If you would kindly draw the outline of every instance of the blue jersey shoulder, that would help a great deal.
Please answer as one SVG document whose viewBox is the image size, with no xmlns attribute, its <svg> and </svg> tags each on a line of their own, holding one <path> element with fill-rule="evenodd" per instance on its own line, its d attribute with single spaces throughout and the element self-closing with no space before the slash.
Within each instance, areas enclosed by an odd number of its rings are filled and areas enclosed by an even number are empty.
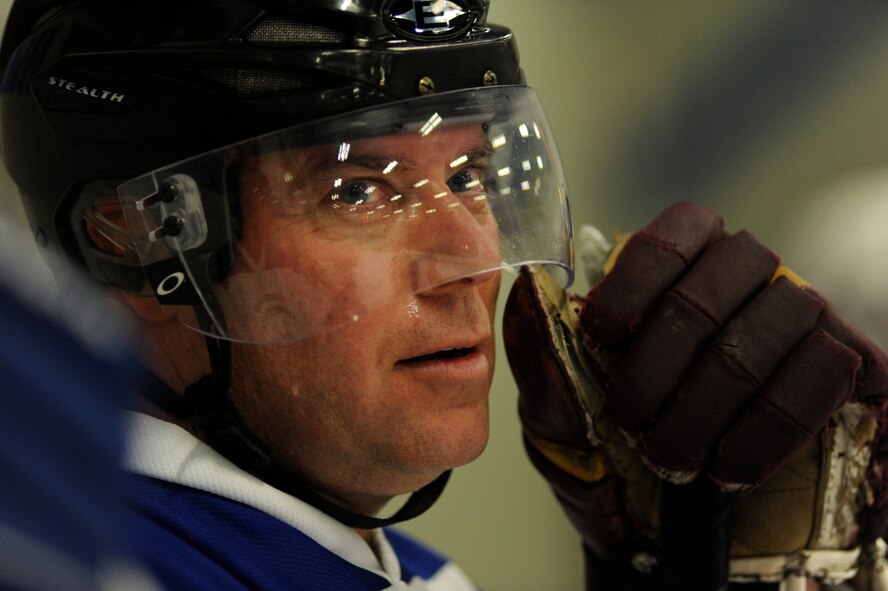
<svg viewBox="0 0 888 591">
<path fill-rule="evenodd" d="M 127 529 L 132 535 L 134 553 L 171 589 L 256 590 L 313 590 L 373 591 L 387 589 L 390 585 L 383 577 L 355 565 L 327 549 L 299 530 L 255 508 L 209 493 L 184 486 L 138 475 L 129 475 L 127 488 L 128 518 Z M 403 578 L 408 581 L 416 576 L 427 580 L 446 562 L 444 558 L 401 533 L 389 529 L 387 534 L 401 562 Z"/>
</svg>

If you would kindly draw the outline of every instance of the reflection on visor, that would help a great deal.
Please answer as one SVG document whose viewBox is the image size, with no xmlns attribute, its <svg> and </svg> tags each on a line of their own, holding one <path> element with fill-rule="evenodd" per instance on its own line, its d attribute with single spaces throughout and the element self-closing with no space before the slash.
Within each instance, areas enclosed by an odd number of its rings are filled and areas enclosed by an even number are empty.
<svg viewBox="0 0 888 591">
<path fill-rule="evenodd" d="M 181 306 L 180 320 L 197 330 L 234 341 L 279 342 L 312 337 L 357 321 L 457 280 L 486 280 L 495 272 L 528 264 L 544 264 L 565 287 L 572 279 L 571 229 L 563 174 L 551 132 L 534 92 L 522 86 L 459 91 L 404 101 L 294 127 L 196 157 L 133 179 L 118 189 L 142 264 L 161 304 Z"/>
</svg>

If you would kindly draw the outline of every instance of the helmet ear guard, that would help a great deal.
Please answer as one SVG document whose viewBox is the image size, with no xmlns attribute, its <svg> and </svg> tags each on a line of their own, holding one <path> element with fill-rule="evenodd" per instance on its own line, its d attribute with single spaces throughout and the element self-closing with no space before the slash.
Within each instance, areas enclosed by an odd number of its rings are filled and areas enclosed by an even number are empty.
<svg viewBox="0 0 888 591">
<path fill-rule="evenodd" d="M 151 295 L 151 291 L 145 281 L 145 276 L 119 201 L 115 195 L 117 181 L 94 181 L 76 190 L 77 197 L 70 211 L 69 222 L 70 233 L 76 241 L 84 264 L 91 275 L 99 281 L 142 295 Z"/>
</svg>

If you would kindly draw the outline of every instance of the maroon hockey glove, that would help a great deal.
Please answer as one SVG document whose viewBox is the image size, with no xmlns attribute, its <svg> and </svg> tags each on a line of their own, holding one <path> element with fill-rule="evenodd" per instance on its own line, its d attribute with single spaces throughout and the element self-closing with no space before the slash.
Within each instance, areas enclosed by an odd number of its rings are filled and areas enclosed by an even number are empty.
<svg viewBox="0 0 888 591">
<path fill-rule="evenodd" d="M 731 499 L 735 523 L 731 546 L 731 577 L 779 576 L 797 553 L 815 548 L 848 549 L 881 536 L 886 495 L 884 455 L 880 449 L 888 378 L 888 359 L 815 291 L 781 267 L 778 257 L 745 232 L 726 234 L 718 214 L 696 205 L 678 204 L 665 211 L 612 255 L 605 277 L 582 299 L 564 293 L 541 272 L 523 272 L 513 288 L 505 314 L 504 333 L 510 363 L 521 393 L 520 408 L 529 456 L 551 485 L 580 533 L 596 567 L 589 570 L 601 589 L 642 589 L 651 582 L 636 572 L 648 570 L 661 550 L 659 502 L 662 484 L 652 473 L 682 483 L 703 472 L 726 490 L 756 492 Z M 847 578 L 858 557 L 854 552 L 822 570 L 824 580 Z"/>
</svg>

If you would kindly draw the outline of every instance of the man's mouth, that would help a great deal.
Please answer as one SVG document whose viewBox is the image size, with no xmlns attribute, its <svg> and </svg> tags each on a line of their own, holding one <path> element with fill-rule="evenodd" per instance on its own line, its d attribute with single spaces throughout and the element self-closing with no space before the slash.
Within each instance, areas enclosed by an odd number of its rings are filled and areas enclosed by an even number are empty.
<svg viewBox="0 0 888 591">
<path fill-rule="evenodd" d="M 420 363 L 434 361 L 442 361 L 458 359 L 469 355 L 477 350 L 474 346 L 471 348 L 453 348 L 443 349 L 430 354 L 415 357 L 402 360 L 398 363 L 409 364 Z"/>
</svg>

